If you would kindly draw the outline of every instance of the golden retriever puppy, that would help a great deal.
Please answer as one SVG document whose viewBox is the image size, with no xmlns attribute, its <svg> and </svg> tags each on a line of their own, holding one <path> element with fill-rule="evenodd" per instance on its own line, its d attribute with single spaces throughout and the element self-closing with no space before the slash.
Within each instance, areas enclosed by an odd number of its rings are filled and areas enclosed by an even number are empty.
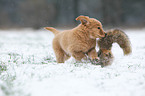
<svg viewBox="0 0 145 96">
<path fill-rule="evenodd" d="M 95 49 L 96 45 L 96 38 L 101 38 L 105 36 L 105 33 L 102 27 L 102 26 L 101 22 L 93 18 L 89 18 L 88 16 L 80 16 L 76 18 L 76 20 L 80 20 L 82 22 L 78 26 L 70 30 L 66 30 L 62 32 L 57 31 L 55 28 L 49 27 L 45 27 L 45 29 L 46 29 L 53 32 L 55 35 L 54 39 L 53 40 L 53 48 L 55 53 L 56 59 L 58 63 L 65 63 L 63 62 L 71 57 L 69 56 L 73 56 L 76 60 L 81 61 L 81 59 L 86 57 L 86 54 L 92 60 L 99 60 L 98 55 Z"/>
</svg>

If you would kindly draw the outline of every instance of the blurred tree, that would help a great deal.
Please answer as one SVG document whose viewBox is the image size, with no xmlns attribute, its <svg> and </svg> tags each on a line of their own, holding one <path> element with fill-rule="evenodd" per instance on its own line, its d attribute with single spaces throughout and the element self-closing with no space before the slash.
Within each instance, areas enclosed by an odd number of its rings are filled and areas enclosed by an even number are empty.
<svg viewBox="0 0 145 96">
<path fill-rule="evenodd" d="M 56 17 L 56 13 L 55 4 L 51 3 L 47 4 L 49 3 L 45 0 L 24 0 L 26 1 L 22 1 L 19 5 L 19 7 L 20 13 L 19 11 L 19 16 L 21 16 L 21 24 L 26 27 L 32 26 L 32 27 L 36 28 L 36 29 L 41 27 L 42 26 L 51 25 L 51 23 Z"/>
<path fill-rule="evenodd" d="M 1 26 L 5 27 L 3 26 L 8 25 L 10 26 L 12 22 L 12 17 L 11 17 L 13 13 L 12 12 L 14 11 L 13 8 L 11 8 L 13 4 L 14 3 L 9 0 L 8 1 L 4 0 L 0 0 L 0 22 Z M 12 4 L 10 5 L 7 4 Z"/>
<path fill-rule="evenodd" d="M 88 15 L 88 16 L 96 18 L 102 22 L 105 27 L 108 26 L 144 26 L 145 24 L 145 15 L 144 11 L 145 7 L 145 0 L 0 0 L 0 27 L 32 27 L 37 29 L 46 26 L 51 26 L 70 27 L 74 26 L 77 22 L 75 20 L 76 17 L 80 15 Z"/>
<path fill-rule="evenodd" d="M 122 0 L 102 0 L 102 4 L 103 16 L 103 21 L 105 25 L 110 25 L 111 24 L 112 25 L 113 23 L 113 26 L 117 26 L 122 24 L 123 20 L 122 15 Z"/>
<path fill-rule="evenodd" d="M 73 26 L 75 23 L 75 19 L 78 15 L 78 10 L 77 12 L 78 8 L 78 6 L 77 8 L 79 0 L 58 0 L 57 5 L 58 3 L 58 11 L 57 9 L 58 15 L 58 19 L 59 27 L 61 23 L 61 26 L 65 27 L 66 26 Z"/>
<path fill-rule="evenodd" d="M 145 11 L 145 5 L 144 7 L 145 3 L 145 0 L 123 0 L 123 17 L 124 23 L 123 24 L 128 26 L 139 27 L 144 27 L 145 25 L 145 14 L 144 9 Z"/>
</svg>

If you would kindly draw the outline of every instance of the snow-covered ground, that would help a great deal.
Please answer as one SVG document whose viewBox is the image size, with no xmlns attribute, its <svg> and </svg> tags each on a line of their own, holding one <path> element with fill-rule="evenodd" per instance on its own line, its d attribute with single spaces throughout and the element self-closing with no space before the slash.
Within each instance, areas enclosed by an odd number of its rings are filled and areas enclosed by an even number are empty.
<svg viewBox="0 0 145 96">
<path fill-rule="evenodd" d="M 145 29 L 137 30 L 124 30 L 130 38 L 132 46 L 133 51 L 131 55 L 127 56 L 123 56 L 123 52 L 117 44 L 113 44 L 113 52 L 115 59 L 112 65 L 104 68 L 102 68 L 99 66 L 95 66 L 88 62 L 78 63 L 72 58 L 65 62 L 66 63 L 58 64 L 56 63 L 55 58 L 52 47 L 52 40 L 54 36 L 51 32 L 44 30 L 37 30 L 39 31 L 28 29 L 22 30 L 0 30 L 0 96 L 145 96 Z"/>
</svg>

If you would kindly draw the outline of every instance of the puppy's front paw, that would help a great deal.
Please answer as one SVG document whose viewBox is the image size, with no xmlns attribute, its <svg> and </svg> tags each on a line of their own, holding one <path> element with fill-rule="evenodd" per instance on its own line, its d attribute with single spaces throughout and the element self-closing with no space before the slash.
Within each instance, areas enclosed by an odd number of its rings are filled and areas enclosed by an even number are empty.
<svg viewBox="0 0 145 96">
<path fill-rule="evenodd" d="M 99 57 L 94 57 L 90 59 L 93 61 L 99 62 L 98 61 L 101 59 Z"/>
<path fill-rule="evenodd" d="M 90 60 L 93 65 L 101 65 L 100 62 L 100 58 L 99 57 L 96 57 L 91 59 Z"/>
</svg>

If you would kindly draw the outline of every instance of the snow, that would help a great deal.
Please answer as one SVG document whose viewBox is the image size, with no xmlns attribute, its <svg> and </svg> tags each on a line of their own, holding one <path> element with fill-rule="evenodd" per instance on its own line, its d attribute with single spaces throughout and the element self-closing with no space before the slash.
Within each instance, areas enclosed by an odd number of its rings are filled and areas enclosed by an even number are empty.
<svg viewBox="0 0 145 96">
<path fill-rule="evenodd" d="M 130 38 L 132 46 L 133 51 L 131 55 L 127 56 L 123 56 L 123 52 L 117 44 L 113 44 L 113 53 L 115 58 L 113 64 L 110 66 L 103 68 L 99 66 L 95 66 L 88 62 L 77 62 L 72 58 L 65 62 L 66 63 L 57 64 L 55 60 L 55 56 L 53 52 L 52 45 L 52 40 L 54 36 L 51 32 L 44 30 L 40 30 L 24 29 L 22 30 L 0 30 L 0 96 L 145 96 L 145 50 L 145 29 L 128 30 L 124 30 Z"/>
</svg>

